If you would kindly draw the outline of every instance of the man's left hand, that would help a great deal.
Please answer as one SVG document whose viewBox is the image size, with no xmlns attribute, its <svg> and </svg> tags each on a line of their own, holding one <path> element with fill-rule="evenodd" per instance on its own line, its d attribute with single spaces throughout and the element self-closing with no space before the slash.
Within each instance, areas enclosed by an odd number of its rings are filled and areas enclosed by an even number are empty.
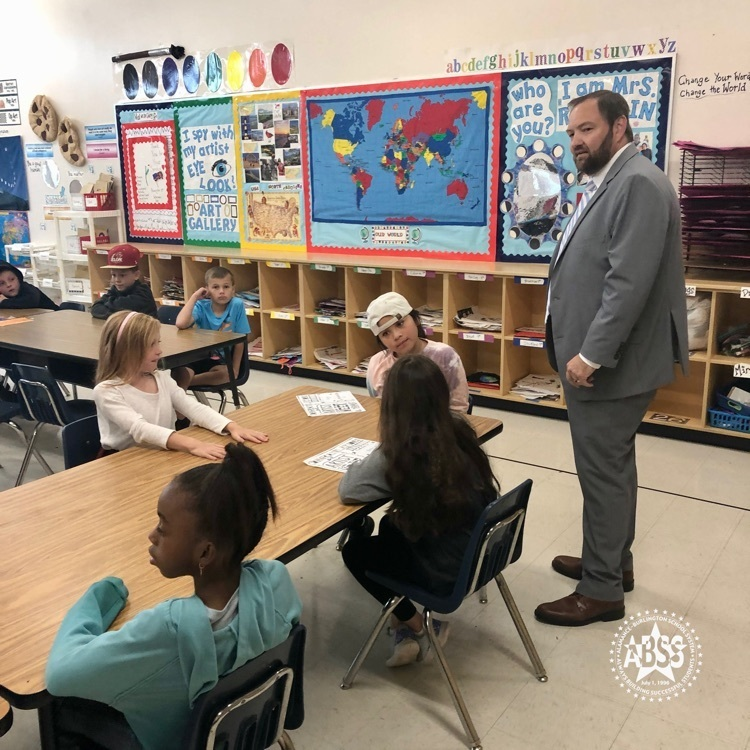
<svg viewBox="0 0 750 750">
<path fill-rule="evenodd" d="M 566 377 L 569 383 L 575 388 L 584 387 L 589 388 L 593 386 L 593 375 L 596 369 L 588 365 L 581 359 L 580 355 L 576 355 L 567 363 L 566 370 Z"/>
</svg>

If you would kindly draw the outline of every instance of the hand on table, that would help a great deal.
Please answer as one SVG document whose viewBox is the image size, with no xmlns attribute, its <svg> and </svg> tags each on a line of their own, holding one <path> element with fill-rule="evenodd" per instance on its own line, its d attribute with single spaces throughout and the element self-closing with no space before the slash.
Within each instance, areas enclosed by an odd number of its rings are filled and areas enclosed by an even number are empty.
<svg viewBox="0 0 750 750">
<path fill-rule="evenodd" d="M 593 375 L 596 369 L 588 365 L 581 359 L 580 355 L 576 355 L 567 363 L 566 370 L 566 378 L 571 385 L 576 388 L 582 387 L 589 388 L 593 386 Z"/>
<path fill-rule="evenodd" d="M 236 442 L 243 443 L 241 442 L 248 441 L 254 443 L 263 443 L 268 441 L 268 435 L 262 432 L 248 428 L 242 427 L 236 423 L 231 422 L 227 425 L 226 430 Z"/>
<path fill-rule="evenodd" d="M 223 460 L 226 452 L 224 445 L 200 442 L 190 449 L 189 453 L 195 456 L 212 460 Z"/>
</svg>

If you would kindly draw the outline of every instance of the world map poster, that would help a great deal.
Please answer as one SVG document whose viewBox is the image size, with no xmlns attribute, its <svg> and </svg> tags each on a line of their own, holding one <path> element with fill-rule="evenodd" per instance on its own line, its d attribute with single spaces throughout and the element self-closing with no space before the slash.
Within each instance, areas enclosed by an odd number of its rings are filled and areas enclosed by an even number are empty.
<svg viewBox="0 0 750 750">
<path fill-rule="evenodd" d="M 498 261 L 548 263 L 582 192 L 567 135 L 569 104 L 573 99 L 593 91 L 607 89 L 623 95 L 630 107 L 629 121 L 633 131 L 633 143 L 642 155 L 664 170 L 668 145 L 669 108 L 673 59 L 669 57 L 611 63 L 530 70 L 504 76 L 502 84 L 504 129 L 498 248 Z"/>
<path fill-rule="evenodd" d="M 499 101 L 500 74 L 461 79 L 439 79 L 309 91 L 302 91 L 303 168 L 308 184 L 307 220 L 307 251 L 388 256 L 429 256 L 444 259 L 495 260 L 500 110 Z"/>
</svg>

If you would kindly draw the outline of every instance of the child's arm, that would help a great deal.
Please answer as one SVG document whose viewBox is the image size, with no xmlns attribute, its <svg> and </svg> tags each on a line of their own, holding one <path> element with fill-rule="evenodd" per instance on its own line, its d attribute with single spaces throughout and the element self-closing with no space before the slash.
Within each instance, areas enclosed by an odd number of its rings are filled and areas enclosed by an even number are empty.
<svg viewBox="0 0 750 750">
<path fill-rule="evenodd" d="M 191 422 L 219 434 L 228 434 L 237 442 L 249 441 L 254 443 L 267 442 L 268 436 L 264 433 L 241 426 L 215 411 L 208 406 L 199 403 L 194 399 L 188 396 L 174 381 L 170 379 L 170 397 L 175 410 L 189 418 Z M 174 433 L 173 439 L 179 439 L 185 437 Z M 222 445 L 222 453 L 220 457 L 224 456 Z"/>
<path fill-rule="evenodd" d="M 129 592 L 120 578 L 108 577 L 92 585 L 65 616 L 49 654 L 46 670 L 46 687 L 51 694 L 59 696 L 73 696 L 95 700 L 112 705 L 118 696 L 163 667 L 170 655 L 154 645 L 170 643 L 165 618 L 152 610 L 140 614 L 117 631 L 106 632 L 125 604 Z"/>
<path fill-rule="evenodd" d="M 363 460 L 351 465 L 341 480 L 338 488 L 340 499 L 343 504 L 358 504 L 376 501 L 391 497 L 391 491 L 385 478 L 386 470 L 385 458 L 381 450 L 377 448 Z"/>
<path fill-rule="evenodd" d="M 451 349 L 450 355 L 445 363 L 441 365 L 442 369 L 450 390 L 450 409 L 456 412 L 467 413 L 469 405 L 469 395 L 468 384 L 464 367 L 460 358 L 456 351 Z"/>
<path fill-rule="evenodd" d="M 184 329 L 188 328 L 194 324 L 193 312 L 195 304 L 198 300 L 206 298 L 208 293 L 206 287 L 201 287 L 193 293 L 186 303 L 181 309 L 176 319 L 175 325 L 180 329 Z"/>
</svg>

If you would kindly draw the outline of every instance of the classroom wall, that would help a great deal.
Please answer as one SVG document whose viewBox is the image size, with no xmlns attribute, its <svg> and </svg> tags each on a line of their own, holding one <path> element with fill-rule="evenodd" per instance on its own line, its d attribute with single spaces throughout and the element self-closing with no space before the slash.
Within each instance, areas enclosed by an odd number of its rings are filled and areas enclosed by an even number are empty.
<svg viewBox="0 0 750 750">
<path fill-rule="evenodd" d="M 0 79 L 17 78 L 23 127 L 0 127 L 0 135 L 22 135 L 25 142 L 40 142 L 24 120 L 33 96 L 42 92 L 52 100 L 60 116 L 69 116 L 80 126 L 114 122 L 113 107 L 121 90 L 114 82 L 111 55 L 173 44 L 183 45 L 188 52 L 258 42 L 286 41 L 295 54 L 294 88 L 442 76 L 449 61 L 496 53 L 515 60 L 515 51 L 560 52 L 642 44 L 656 54 L 668 53 L 672 44 L 677 55 L 671 138 L 715 145 L 750 145 L 750 54 L 746 35 L 750 24 L 750 4 L 745 0 L 664 0 L 658 3 L 624 3 L 604 0 L 594 3 L 563 4 L 554 0 L 539 0 L 531 5 L 483 0 L 460 3 L 450 0 L 380 0 L 376 3 L 296 0 L 271 4 L 229 0 L 213 4 L 191 0 L 173 3 L 150 0 L 123 0 L 117 4 L 87 0 L 12 0 L 12 14 L 6 8 L 3 38 L 0 48 Z M 52 239 L 52 224 L 44 221 L 44 193 L 49 191 L 38 174 L 29 174 L 32 241 Z M 119 173 L 117 160 L 91 160 L 80 173 L 65 162 L 56 150 L 56 161 L 64 179 L 90 176 L 88 168 Z M 671 149 L 668 172 L 676 183 L 679 173 L 679 151 Z"/>
</svg>

